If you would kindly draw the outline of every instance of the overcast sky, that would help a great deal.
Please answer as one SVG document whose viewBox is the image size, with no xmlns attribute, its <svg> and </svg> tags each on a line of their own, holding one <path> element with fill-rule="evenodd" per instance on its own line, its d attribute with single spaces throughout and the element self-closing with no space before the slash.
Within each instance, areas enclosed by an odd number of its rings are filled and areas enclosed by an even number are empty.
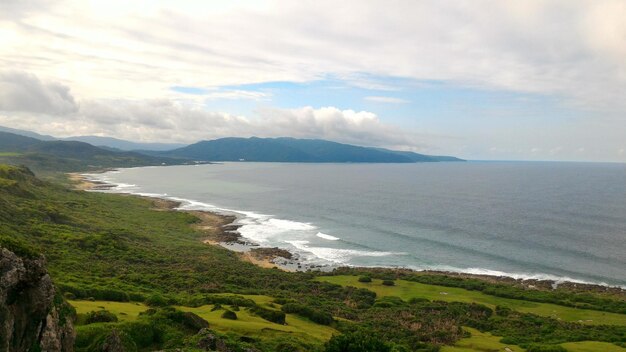
<svg viewBox="0 0 626 352">
<path fill-rule="evenodd" d="M 626 161 L 626 0 L 494 1 L 392 1 L 206 1 L 106 0 L 100 1 L 0 0 L 0 125 L 59 136 L 98 135 L 148 142 L 191 142 L 229 136 L 294 137 L 319 138 L 362 145 L 388 147 L 434 154 L 447 154 L 473 159 Z"/>
</svg>

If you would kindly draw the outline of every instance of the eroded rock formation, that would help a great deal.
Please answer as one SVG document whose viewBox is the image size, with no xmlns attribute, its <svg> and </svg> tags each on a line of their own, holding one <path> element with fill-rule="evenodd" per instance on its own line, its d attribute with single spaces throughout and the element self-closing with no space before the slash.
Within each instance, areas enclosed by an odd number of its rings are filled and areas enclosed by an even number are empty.
<svg viewBox="0 0 626 352">
<path fill-rule="evenodd" d="M 10 250 L 0 247 L 0 351 L 20 352 L 25 351 L 59 352 L 73 351 L 73 347 L 75 335 L 73 327 L 73 311 L 56 291 L 45 268 L 45 261 L 43 257 L 30 255 L 18 255 Z"/>
</svg>

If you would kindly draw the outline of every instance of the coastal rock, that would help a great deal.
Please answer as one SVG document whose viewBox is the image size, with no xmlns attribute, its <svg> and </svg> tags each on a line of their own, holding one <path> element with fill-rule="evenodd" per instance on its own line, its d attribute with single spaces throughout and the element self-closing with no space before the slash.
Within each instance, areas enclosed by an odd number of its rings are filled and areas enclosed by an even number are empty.
<svg viewBox="0 0 626 352">
<path fill-rule="evenodd" d="M 73 316 L 70 309 L 62 299 L 55 299 L 57 293 L 45 268 L 45 260 L 40 256 L 25 255 L 19 256 L 11 250 L 0 247 L 0 351 L 30 351 L 36 349 L 48 352 L 72 351 L 75 337 L 72 321 Z"/>
<path fill-rule="evenodd" d="M 224 340 L 217 336 L 210 330 L 206 329 L 203 329 L 197 334 L 200 335 L 200 339 L 198 340 L 197 347 L 202 350 L 207 351 L 230 352 L 232 351 Z"/>
<path fill-rule="evenodd" d="M 198 339 L 197 347 L 202 350 L 209 351 L 215 350 L 217 341 L 218 339 L 210 330 L 206 329 L 203 329 L 197 334 L 201 336 L 199 340 Z"/>
</svg>

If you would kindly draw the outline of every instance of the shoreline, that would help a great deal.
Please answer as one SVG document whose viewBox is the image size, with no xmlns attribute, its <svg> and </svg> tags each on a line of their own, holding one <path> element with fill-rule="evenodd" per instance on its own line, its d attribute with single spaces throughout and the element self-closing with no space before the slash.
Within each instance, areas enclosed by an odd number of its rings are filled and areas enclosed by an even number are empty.
<svg viewBox="0 0 626 352">
<path fill-rule="evenodd" d="M 420 270 L 398 267 L 357 267 L 334 265 L 313 265 L 300 262 L 299 254 L 277 247 L 264 247 L 243 237 L 237 230 L 243 225 L 237 224 L 238 216 L 207 210 L 192 210 L 180 208 L 182 202 L 157 196 L 136 194 L 125 192 L 114 192 L 120 194 L 125 194 L 147 199 L 153 202 L 154 210 L 161 211 L 180 211 L 189 213 L 199 218 L 199 223 L 191 225 L 208 235 L 202 242 L 211 245 L 219 246 L 236 253 L 241 260 L 265 268 L 273 268 L 290 272 L 298 272 L 316 271 L 322 274 L 337 271 L 354 271 L 365 270 L 375 272 L 388 272 L 409 273 L 421 275 L 444 275 L 448 276 L 521 286 L 527 289 L 552 290 L 562 287 L 572 291 L 618 294 L 626 297 L 626 287 L 601 283 L 562 280 L 516 277 L 504 275 L 483 274 L 457 271 L 424 269 Z M 109 191 L 118 186 L 111 183 L 91 179 L 84 173 L 67 173 L 71 181 L 75 183 L 74 189 L 84 191 Z M 104 169 L 89 174 L 111 172 L 117 169 Z"/>
</svg>

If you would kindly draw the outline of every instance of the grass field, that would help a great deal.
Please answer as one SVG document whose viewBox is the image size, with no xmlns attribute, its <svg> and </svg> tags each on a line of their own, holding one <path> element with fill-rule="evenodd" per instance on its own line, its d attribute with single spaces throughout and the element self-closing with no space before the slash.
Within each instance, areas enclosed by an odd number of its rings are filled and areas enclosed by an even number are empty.
<svg viewBox="0 0 626 352">
<path fill-rule="evenodd" d="M 209 322 L 212 328 L 222 333 L 233 332 L 247 336 L 261 338 L 271 335 L 287 334 L 295 336 L 309 342 L 319 343 L 327 341 L 334 334 L 339 334 L 339 332 L 327 326 L 320 325 L 293 314 L 286 314 L 286 325 L 282 325 L 273 323 L 251 314 L 244 307 L 236 312 L 238 320 L 231 320 L 220 318 L 224 310 L 211 311 L 214 305 L 205 305 L 197 308 L 185 307 L 176 307 L 183 311 L 188 311 L 197 314 Z M 271 307 L 274 298 L 266 295 L 237 295 L 252 300 L 258 305 L 271 309 L 280 309 L 280 305 L 275 304 Z M 230 294 L 220 294 L 223 295 L 232 295 Z M 226 305 L 225 308 L 231 308 Z"/>
<path fill-rule="evenodd" d="M 464 329 L 470 332 L 472 336 L 468 338 L 461 339 L 453 346 L 443 346 L 439 352 L 465 352 L 476 351 L 487 352 L 504 351 L 508 347 L 511 351 L 518 352 L 526 351 L 520 346 L 503 344 L 499 342 L 501 338 L 500 336 L 494 336 L 489 333 L 483 333 L 475 329 L 465 327 Z"/>
<path fill-rule="evenodd" d="M 454 346 L 443 346 L 439 352 L 489 352 L 504 351 L 506 347 L 515 352 L 522 352 L 526 350 L 519 346 L 500 343 L 501 336 L 494 336 L 489 333 L 484 333 L 472 328 L 464 327 L 465 330 L 471 333 L 471 337 L 459 340 Z M 626 349 L 610 343 L 591 341 L 583 341 L 560 344 L 569 352 L 626 352 Z"/>
<path fill-rule="evenodd" d="M 76 310 L 78 314 L 84 314 L 93 311 L 106 310 L 116 315 L 120 321 L 131 321 L 136 319 L 140 313 L 148 309 L 148 307 L 142 303 L 128 302 L 97 301 L 96 301 L 70 300 L 69 302 Z"/>
<path fill-rule="evenodd" d="M 626 315 L 590 310 L 567 307 L 551 304 L 510 299 L 487 295 L 477 291 L 473 291 L 457 288 L 423 284 L 409 281 L 397 280 L 395 286 L 383 286 L 381 280 L 373 279 L 371 283 L 364 283 L 358 282 L 358 276 L 321 276 L 317 280 L 348 286 L 368 289 L 375 292 L 379 296 L 396 296 L 406 300 L 413 298 L 425 298 L 431 300 L 467 302 L 480 303 L 493 308 L 497 305 L 509 307 L 513 310 L 561 319 L 565 321 L 580 321 L 587 324 L 605 324 L 626 326 Z"/>
<path fill-rule="evenodd" d="M 623 348 L 613 344 L 603 342 L 589 341 L 583 341 L 581 342 L 574 342 L 561 344 L 567 351 L 572 352 L 626 352 L 626 348 Z"/>
<path fill-rule="evenodd" d="M 214 305 L 205 305 L 198 307 L 188 307 L 178 306 L 177 308 L 183 311 L 193 312 L 209 322 L 212 329 L 224 333 L 232 332 L 242 335 L 259 338 L 264 338 L 281 334 L 293 336 L 311 343 L 318 343 L 327 341 L 334 334 L 340 334 L 330 327 L 317 324 L 293 314 L 287 314 L 286 320 L 287 324 L 283 325 L 273 323 L 251 314 L 242 307 L 237 313 L 238 320 L 231 320 L 220 318 L 224 310 L 212 311 Z M 137 319 L 140 313 L 148 309 L 147 305 L 131 302 L 92 301 L 72 300 L 69 302 L 79 314 L 83 314 L 104 309 L 116 315 L 120 321 L 131 321 Z M 273 297 L 260 295 L 243 295 L 243 297 L 254 300 L 259 305 L 270 308 L 269 304 L 273 301 Z M 280 309 L 277 304 L 274 309 Z"/>
<path fill-rule="evenodd" d="M 309 342 L 320 342 L 327 341 L 334 334 L 338 334 L 338 332 L 330 327 L 316 324 L 305 319 L 291 314 L 287 314 L 286 321 L 286 325 L 275 324 L 253 315 L 248 312 L 244 308 L 236 312 L 238 320 L 230 320 L 221 318 L 222 310 L 212 311 L 213 305 L 206 305 L 197 308 L 183 307 L 176 307 L 181 310 L 192 312 L 198 315 L 209 322 L 211 328 L 223 333 L 234 332 L 238 334 L 252 337 L 263 338 L 269 335 L 286 334 L 294 336 Z"/>
</svg>

